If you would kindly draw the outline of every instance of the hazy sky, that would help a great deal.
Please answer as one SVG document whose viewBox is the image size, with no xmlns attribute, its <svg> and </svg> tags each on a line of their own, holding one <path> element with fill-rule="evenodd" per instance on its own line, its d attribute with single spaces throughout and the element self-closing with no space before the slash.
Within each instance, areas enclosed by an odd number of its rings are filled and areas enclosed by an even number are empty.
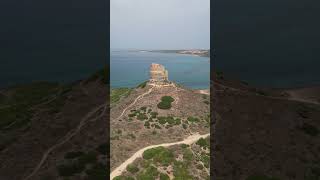
<svg viewBox="0 0 320 180">
<path fill-rule="evenodd" d="M 210 0 L 111 0 L 111 19 L 110 25 L 111 31 L 110 38 L 111 48 L 127 48 L 150 49 L 173 49 L 196 48 L 210 48 Z"/>
</svg>

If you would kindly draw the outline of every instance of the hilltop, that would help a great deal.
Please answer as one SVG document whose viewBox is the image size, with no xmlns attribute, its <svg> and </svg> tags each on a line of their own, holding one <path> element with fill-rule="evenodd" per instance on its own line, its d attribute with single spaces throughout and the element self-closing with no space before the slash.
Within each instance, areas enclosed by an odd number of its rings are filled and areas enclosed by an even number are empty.
<svg viewBox="0 0 320 180">
<path fill-rule="evenodd" d="M 111 153 L 110 162 L 112 171 L 136 152 L 142 148 L 147 146 L 180 141 L 195 133 L 204 134 L 209 133 L 209 124 L 210 120 L 209 111 L 209 95 L 205 94 L 201 94 L 197 91 L 182 87 L 172 82 L 164 85 L 156 85 L 146 82 L 135 88 L 125 91 L 122 89 L 118 90 L 124 92 L 122 97 L 117 93 L 113 93 L 119 97 L 117 102 L 114 103 L 111 109 Z M 191 171 L 192 167 L 187 171 Z M 112 94 L 110 99 L 113 99 Z"/>
</svg>

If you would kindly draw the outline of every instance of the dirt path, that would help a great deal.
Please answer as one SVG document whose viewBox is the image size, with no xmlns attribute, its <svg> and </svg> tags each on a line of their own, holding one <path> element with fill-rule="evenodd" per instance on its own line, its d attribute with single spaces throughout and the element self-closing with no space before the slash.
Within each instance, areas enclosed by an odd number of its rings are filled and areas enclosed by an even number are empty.
<svg viewBox="0 0 320 180">
<path fill-rule="evenodd" d="M 186 144 L 190 145 L 192 144 L 201 138 L 205 138 L 209 136 L 210 134 L 210 133 L 202 135 L 201 136 L 198 132 L 197 134 L 194 134 L 188 137 L 182 141 L 170 143 L 166 143 L 155 145 L 151 145 L 141 149 L 134 154 L 128 159 L 114 170 L 110 175 L 110 180 L 111 180 L 117 176 L 119 176 L 125 171 L 127 166 L 132 163 L 138 158 L 142 157 L 143 152 L 146 150 L 153 148 L 160 147 L 160 146 L 167 147 L 180 144 Z"/>
<path fill-rule="evenodd" d="M 200 95 L 201 94 L 210 95 L 210 90 L 204 89 L 206 90 L 199 90 Z"/>
<path fill-rule="evenodd" d="M 124 115 L 128 108 L 129 108 L 135 104 L 135 103 L 146 95 L 151 93 L 152 91 L 156 86 L 152 86 L 148 91 L 138 96 L 134 101 L 134 102 L 127 106 L 122 112 L 115 120 L 118 120 Z"/>
<path fill-rule="evenodd" d="M 290 97 L 281 97 L 271 96 L 267 96 L 256 94 L 254 95 L 259 96 L 261 96 L 267 98 L 279 100 L 284 100 L 298 102 L 307 103 L 309 104 L 320 105 L 320 103 L 304 99 L 300 98 Z M 224 88 L 226 88 L 233 91 L 244 92 L 250 92 L 248 91 L 243 90 L 230 87 L 223 85 L 219 83 L 214 82 L 215 84 Z"/>
<path fill-rule="evenodd" d="M 104 115 L 107 109 L 107 104 L 103 104 L 93 109 L 89 112 L 87 113 L 85 117 L 82 118 L 78 126 L 74 129 L 70 131 L 56 144 L 50 147 L 43 155 L 40 161 L 31 174 L 27 176 L 24 180 L 28 180 L 29 179 L 37 173 L 42 166 L 43 164 L 46 160 L 51 152 L 55 149 L 68 141 L 77 134 L 86 123 L 90 117 L 103 108 L 103 112 L 99 116 L 94 119 L 95 120 L 99 118 Z"/>
</svg>

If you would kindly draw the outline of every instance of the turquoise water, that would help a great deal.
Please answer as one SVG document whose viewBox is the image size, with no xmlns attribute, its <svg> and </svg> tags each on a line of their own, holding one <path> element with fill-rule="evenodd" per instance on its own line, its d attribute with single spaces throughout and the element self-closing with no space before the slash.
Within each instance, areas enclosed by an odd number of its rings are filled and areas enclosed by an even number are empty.
<svg viewBox="0 0 320 180">
<path fill-rule="evenodd" d="M 165 66 L 169 73 L 169 80 L 176 82 L 180 84 L 189 88 L 196 89 L 200 89 L 209 88 L 210 76 L 210 60 L 206 57 L 202 57 L 169 53 L 141 52 L 115 51 L 111 51 L 110 68 L 110 82 L 112 88 L 123 87 L 134 87 L 144 81 L 149 80 L 149 67 L 151 63 L 156 63 L 161 64 Z"/>
</svg>

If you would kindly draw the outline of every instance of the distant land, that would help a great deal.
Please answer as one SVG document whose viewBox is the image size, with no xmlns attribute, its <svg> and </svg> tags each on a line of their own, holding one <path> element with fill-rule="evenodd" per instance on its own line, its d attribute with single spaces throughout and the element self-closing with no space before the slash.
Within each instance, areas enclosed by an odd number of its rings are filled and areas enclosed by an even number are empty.
<svg viewBox="0 0 320 180">
<path fill-rule="evenodd" d="M 147 52 L 152 52 L 169 53 L 186 54 L 190 55 L 194 55 L 204 57 L 210 57 L 210 49 L 182 49 L 178 50 L 134 50 L 132 51 Z"/>
</svg>

